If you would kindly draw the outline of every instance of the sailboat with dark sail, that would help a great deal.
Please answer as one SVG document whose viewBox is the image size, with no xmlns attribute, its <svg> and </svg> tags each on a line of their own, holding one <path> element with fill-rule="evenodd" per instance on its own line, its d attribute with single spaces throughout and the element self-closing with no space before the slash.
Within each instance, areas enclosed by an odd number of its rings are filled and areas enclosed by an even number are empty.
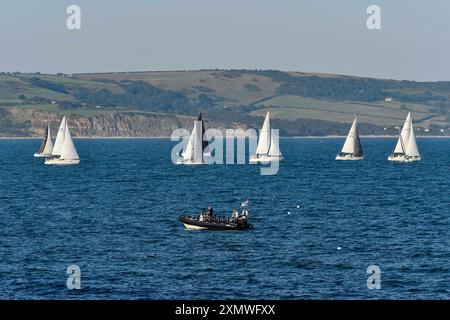
<svg viewBox="0 0 450 320">
<path fill-rule="evenodd" d="M 389 161 L 400 162 L 407 162 L 420 161 L 421 157 L 419 153 L 415 137 L 411 115 L 409 112 L 408 114 L 401 131 L 394 151 L 388 158 Z"/>
<path fill-rule="evenodd" d="M 42 142 L 40 146 L 39 151 L 34 154 L 34 157 L 47 157 L 51 156 L 54 147 L 52 139 L 51 134 L 50 126 L 48 125 Z"/>
<path fill-rule="evenodd" d="M 177 164 L 194 165 L 202 164 L 206 164 L 205 157 L 209 156 L 211 155 L 205 133 L 205 128 L 201 112 L 199 116 L 194 123 L 194 127 L 192 131 L 187 145 L 185 149 L 181 154 L 182 158 L 177 161 Z"/>
<path fill-rule="evenodd" d="M 335 160 L 363 160 L 364 158 L 358 131 L 357 124 L 357 116 L 355 116 L 354 120 L 348 134 L 340 153 L 336 156 Z"/>
<path fill-rule="evenodd" d="M 206 131 L 204 123 L 202 116 L 202 113 L 200 113 L 197 120 L 201 122 L 202 134 L 202 144 L 203 156 L 205 157 L 209 157 L 211 156 L 211 152 L 209 149 L 209 145 L 208 140 L 206 135 Z"/>
</svg>

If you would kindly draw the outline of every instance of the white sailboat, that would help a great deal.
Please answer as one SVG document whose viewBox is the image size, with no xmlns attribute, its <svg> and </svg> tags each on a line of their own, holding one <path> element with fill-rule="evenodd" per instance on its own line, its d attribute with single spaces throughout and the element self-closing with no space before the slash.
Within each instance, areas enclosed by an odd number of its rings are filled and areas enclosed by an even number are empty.
<svg viewBox="0 0 450 320">
<path fill-rule="evenodd" d="M 354 120 L 348 134 L 340 153 L 336 156 L 335 160 L 360 160 L 364 159 L 364 157 L 360 141 L 359 134 L 357 126 L 357 116 L 355 116 Z"/>
<path fill-rule="evenodd" d="M 206 157 L 211 157 L 211 151 L 209 147 L 208 139 L 207 139 L 205 127 L 204 122 L 202 118 L 202 113 L 200 113 L 198 117 L 197 121 L 201 122 L 202 132 L 202 142 L 203 156 Z M 182 158 L 184 155 L 184 150 L 181 154 Z"/>
<path fill-rule="evenodd" d="M 50 125 L 47 125 L 47 129 L 40 147 L 38 152 L 34 153 L 34 157 L 47 157 L 51 156 L 54 147 L 51 135 Z"/>
<path fill-rule="evenodd" d="M 65 116 L 64 116 L 59 127 L 57 135 L 55 141 L 54 147 L 52 152 L 51 157 L 55 158 L 60 156 L 61 154 L 62 147 L 64 143 L 65 133 L 66 128 L 67 124 Z"/>
<path fill-rule="evenodd" d="M 420 161 L 421 159 L 418 149 L 414 133 L 412 120 L 410 111 L 409 112 L 399 136 L 399 140 L 398 140 L 394 151 L 388 158 L 389 161 L 402 162 L 407 162 Z"/>
<path fill-rule="evenodd" d="M 192 131 L 186 148 L 182 154 L 182 158 L 177 161 L 177 164 L 194 165 L 205 164 L 204 157 L 204 148 L 205 148 L 203 140 L 203 121 L 196 120 L 194 123 L 194 127 Z"/>
<path fill-rule="evenodd" d="M 60 126 L 54 148 L 53 149 L 52 156 L 46 159 L 45 164 L 50 165 L 70 165 L 79 164 L 80 160 L 77 151 L 70 133 L 69 127 L 65 118 L 64 117 Z"/>
<path fill-rule="evenodd" d="M 261 129 L 257 147 L 255 155 L 251 156 L 249 162 L 252 163 L 265 163 L 273 161 L 281 161 L 283 158 L 279 146 L 279 139 L 277 131 L 272 132 L 270 122 L 270 112 L 268 111 L 265 118 L 263 125 Z"/>
</svg>

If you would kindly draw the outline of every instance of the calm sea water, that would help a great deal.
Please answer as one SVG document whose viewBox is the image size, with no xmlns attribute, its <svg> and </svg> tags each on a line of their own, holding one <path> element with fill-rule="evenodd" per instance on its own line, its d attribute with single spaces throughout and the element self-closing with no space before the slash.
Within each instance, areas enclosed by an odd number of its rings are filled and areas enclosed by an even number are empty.
<svg viewBox="0 0 450 320">
<path fill-rule="evenodd" d="M 412 164 L 392 164 L 385 160 L 395 143 L 394 139 L 361 139 L 367 160 L 356 162 L 338 162 L 333 160 L 344 139 L 281 139 L 281 148 L 285 158 L 276 176 L 260 176 L 258 165 L 174 166 L 169 159 L 173 143 L 167 140 L 75 140 L 82 160 L 80 166 L 62 167 L 44 166 L 41 159 L 32 158 L 41 141 L 36 140 L 0 141 L 0 299 L 325 299 L 450 299 L 450 139 L 417 139 L 424 161 Z M 219 212 L 229 214 L 246 196 L 250 199 L 250 217 L 255 228 L 249 231 L 185 231 L 177 219 L 180 214 L 195 213 L 210 204 Z M 67 290 L 66 267 L 76 263 L 81 269 L 81 290 Z M 366 268 L 374 264 L 381 267 L 381 290 L 368 290 Z"/>
</svg>

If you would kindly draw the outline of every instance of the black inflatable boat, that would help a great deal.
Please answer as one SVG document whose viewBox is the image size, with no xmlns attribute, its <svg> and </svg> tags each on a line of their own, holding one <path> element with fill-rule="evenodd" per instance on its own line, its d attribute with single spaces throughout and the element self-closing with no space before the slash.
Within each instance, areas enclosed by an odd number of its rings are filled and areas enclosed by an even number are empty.
<svg viewBox="0 0 450 320">
<path fill-rule="evenodd" d="M 253 228 L 253 226 L 248 223 L 248 208 L 247 210 L 248 201 L 246 201 L 241 204 L 241 212 L 239 213 L 235 209 L 231 217 L 221 216 L 217 216 L 213 214 L 213 211 L 210 207 L 207 211 L 203 211 L 198 215 L 194 216 L 190 215 L 182 215 L 179 217 L 179 221 L 182 222 L 186 229 L 197 230 L 204 230 L 208 229 L 213 230 L 241 230 Z"/>
</svg>

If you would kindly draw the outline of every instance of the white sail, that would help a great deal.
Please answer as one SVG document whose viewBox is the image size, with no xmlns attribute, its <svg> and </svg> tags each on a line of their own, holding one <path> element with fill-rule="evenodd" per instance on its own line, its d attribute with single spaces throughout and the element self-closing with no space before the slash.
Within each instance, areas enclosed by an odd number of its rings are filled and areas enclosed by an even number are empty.
<svg viewBox="0 0 450 320">
<path fill-rule="evenodd" d="M 45 145 L 42 153 L 46 155 L 51 155 L 53 151 L 53 147 L 54 147 L 52 139 L 51 134 L 50 126 L 48 126 L 47 131 L 47 138 L 46 143 Z"/>
<path fill-rule="evenodd" d="M 52 153 L 52 155 L 56 156 L 60 156 L 64 142 L 65 138 L 65 135 L 67 124 L 65 116 L 64 116 L 60 125 L 55 142 Z"/>
<path fill-rule="evenodd" d="M 194 121 L 194 127 L 191 134 L 187 145 L 185 150 L 183 154 L 183 161 L 191 161 L 197 163 L 203 163 L 203 152 L 202 129 L 202 121 Z"/>
<path fill-rule="evenodd" d="M 202 121 L 196 121 L 194 125 L 194 129 L 195 135 L 194 134 L 193 155 L 193 162 L 198 163 L 202 163 L 203 161 L 203 149 L 202 128 Z"/>
<path fill-rule="evenodd" d="M 194 123 L 194 127 L 193 131 L 192 131 L 189 139 L 186 148 L 183 153 L 183 160 L 187 161 L 188 160 L 192 160 L 192 159 L 194 152 L 194 143 L 196 132 L 195 128 L 196 124 L 197 123 Z"/>
<path fill-rule="evenodd" d="M 256 151 L 257 156 L 258 155 L 267 155 L 269 151 L 270 141 L 270 118 L 269 111 L 268 111 L 265 118 L 262 128 L 260 131 L 260 135 Z"/>
<path fill-rule="evenodd" d="M 355 151 L 355 146 L 356 130 L 357 122 L 357 118 L 355 115 L 355 118 L 351 127 L 348 134 L 342 149 L 341 151 L 342 153 L 346 153 L 353 154 Z"/>
<path fill-rule="evenodd" d="M 406 150 L 408 145 L 410 137 L 411 125 L 412 124 L 411 119 L 411 115 L 409 112 L 408 115 L 405 121 L 401 132 L 401 136 L 403 141 L 403 145 L 404 145 Z M 399 137 L 399 139 L 396 146 L 393 153 L 397 153 L 401 154 L 405 152 L 404 151 L 402 147 L 401 139 Z"/>
<path fill-rule="evenodd" d="M 412 123 L 412 119 L 410 117 L 410 124 L 409 122 L 410 132 L 408 142 L 406 145 L 406 149 L 405 151 L 407 156 L 412 157 L 420 157 L 415 137 Z"/>
<path fill-rule="evenodd" d="M 66 123 L 64 144 L 61 151 L 61 155 L 60 159 L 63 160 L 78 160 L 79 156 L 76 149 L 72 138 L 69 130 L 69 126 Z"/>
<path fill-rule="evenodd" d="M 268 155 L 274 157 L 280 157 L 281 155 L 281 153 L 279 147 L 279 141 L 278 130 L 271 130 L 271 135 L 270 146 L 269 150 Z"/>
</svg>

